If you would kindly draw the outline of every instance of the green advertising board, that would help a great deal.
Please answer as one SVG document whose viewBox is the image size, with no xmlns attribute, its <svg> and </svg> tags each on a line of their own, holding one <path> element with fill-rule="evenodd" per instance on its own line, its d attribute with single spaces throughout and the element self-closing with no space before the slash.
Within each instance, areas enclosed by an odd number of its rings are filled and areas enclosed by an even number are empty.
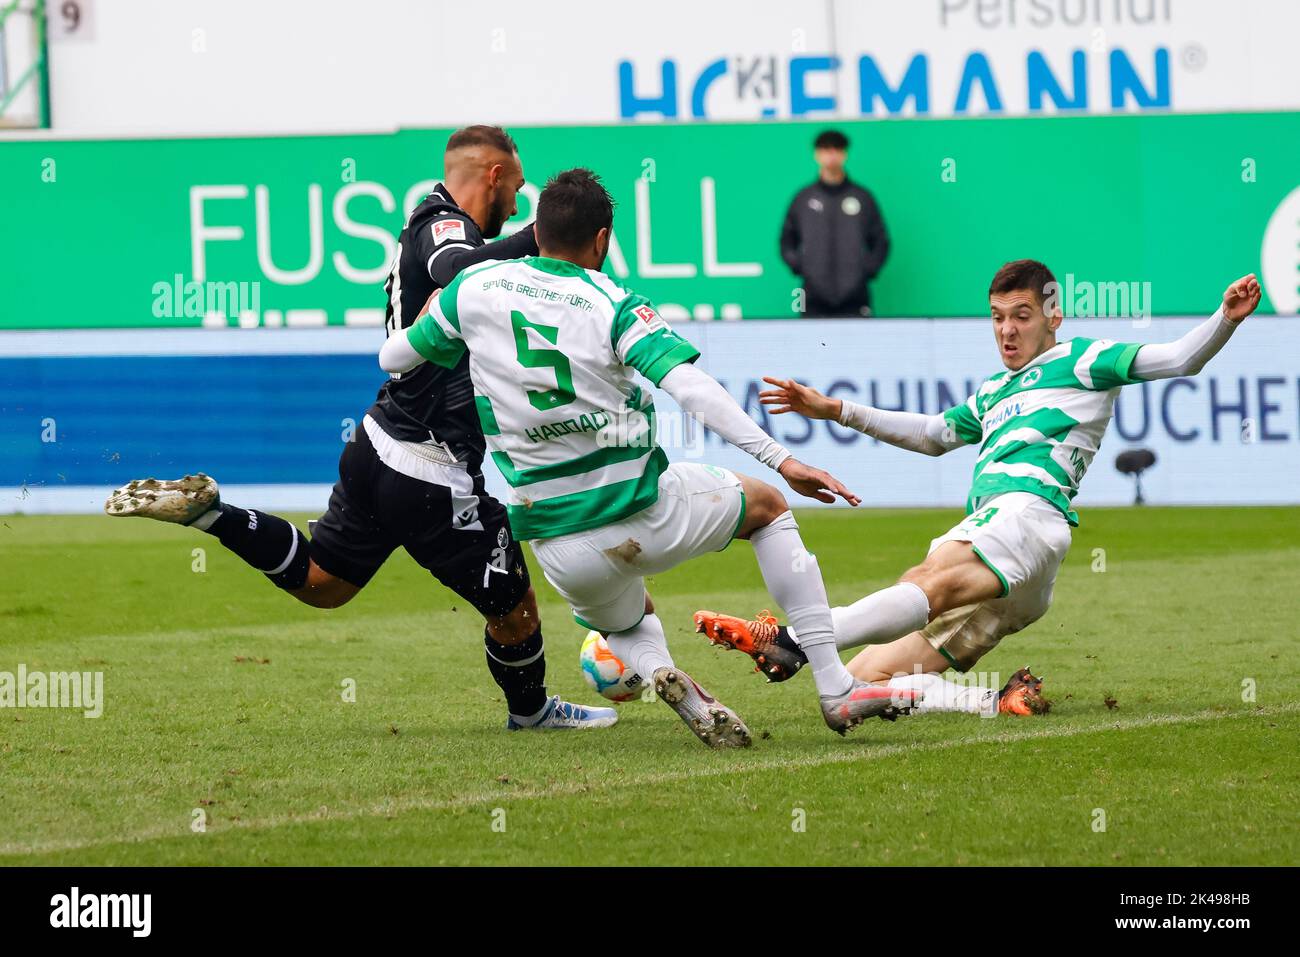
<svg viewBox="0 0 1300 957">
<path fill-rule="evenodd" d="M 107 140 L 0 140 L 0 329 L 201 325 L 374 324 L 384 309 L 383 281 L 405 213 L 438 178 L 447 130 L 402 130 L 394 133 L 338 136 Z M 892 237 L 892 252 L 874 288 L 878 314 L 897 316 L 983 315 L 990 274 L 1007 259 L 1033 256 L 1080 283 L 1144 284 L 1147 310 L 1157 315 L 1198 314 L 1212 309 L 1230 278 L 1260 269 L 1266 229 L 1300 183 L 1300 115 L 1295 114 L 865 121 L 838 124 L 851 137 L 850 174 L 877 194 Z M 778 232 L 789 198 L 816 174 L 810 156 L 815 123 L 772 123 L 515 129 L 529 185 L 521 196 L 519 222 L 530 218 L 537 191 L 550 173 L 579 164 L 597 169 L 616 198 L 615 248 L 606 269 L 620 281 L 657 301 L 671 319 L 794 316 L 796 281 L 777 255 Z M 1295 273 L 1288 289 L 1264 279 L 1278 308 L 1294 311 Z M 1281 241 L 1294 242 L 1294 222 Z"/>
</svg>

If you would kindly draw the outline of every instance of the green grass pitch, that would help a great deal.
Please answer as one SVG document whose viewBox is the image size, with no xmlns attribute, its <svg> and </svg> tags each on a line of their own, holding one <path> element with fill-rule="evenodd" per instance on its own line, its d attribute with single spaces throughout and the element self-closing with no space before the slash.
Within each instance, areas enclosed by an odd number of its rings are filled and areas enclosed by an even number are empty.
<svg viewBox="0 0 1300 957">
<path fill-rule="evenodd" d="M 650 583 L 678 663 L 747 718 L 757 741 L 746 753 L 710 753 L 657 701 L 623 704 L 617 728 L 587 733 L 506 733 L 503 704 L 484 666 L 479 619 L 399 552 L 352 605 L 331 613 L 299 606 L 203 534 L 148 522 L 91 517 L 0 517 L 0 671 L 103 671 L 104 716 L 52 709 L 0 709 L 0 864 L 1299 864 L 1300 665 L 1296 645 L 1300 607 L 1300 509 L 1086 509 L 1047 617 L 985 658 L 980 667 L 1004 675 L 1027 663 L 1046 673 L 1051 715 L 1024 719 L 939 715 L 870 723 L 843 740 L 823 727 L 809 676 L 767 687 L 741 656 L 712 649 L 690 630 L 690 615 L 701 605 L 747 613 L 768 605 L 751 551 L 742 543 Z M 948 511 L 810 512 L 799 516 L 807 541 L 820 558 L 833 604 L 854 599 L 895 579 L 958 515 Z M 543 581 L 541 595 L 553 691 L 592 702 L 576 664 L 581 631 Z M 206 571 L 193 571 L 195 548 L 206 550 Z M 344 680 L 355 681 L 356 703 L 343 701 Z M 207 830 L 191 828 L 198 808 Z"/>
</svg>

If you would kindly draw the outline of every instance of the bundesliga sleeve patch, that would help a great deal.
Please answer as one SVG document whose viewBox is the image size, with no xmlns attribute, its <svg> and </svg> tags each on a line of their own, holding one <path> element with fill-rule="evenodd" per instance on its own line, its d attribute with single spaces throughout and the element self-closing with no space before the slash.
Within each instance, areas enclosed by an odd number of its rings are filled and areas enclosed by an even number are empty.
<svg viewBox="0 0 1300 957">
<path fill-rule="evenodd" d="M 666 323 L 652 307 L 648 305 L 639 305 L 632 312 L 652 330 L 656 330 L 666 328 Z"/>
<path fill-rule="evenodd" d="M 453 240 L 466 241 L 466 236 L 465 224 L 459 219 L 449 218 L 434 222 L 431 227 L 433 238 L 436 245 L 447 241 Z"/>
</svg>

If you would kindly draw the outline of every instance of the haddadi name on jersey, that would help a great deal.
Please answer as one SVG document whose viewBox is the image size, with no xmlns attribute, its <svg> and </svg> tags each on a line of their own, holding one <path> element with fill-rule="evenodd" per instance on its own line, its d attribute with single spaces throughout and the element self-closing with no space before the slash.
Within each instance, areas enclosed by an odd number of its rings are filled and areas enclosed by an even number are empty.
<svg viewBox="0 0 1300 957">
<path fill-rule="evenodd" d="M 610 416 L 601 410 L 559 421 L 544 424 L 537 427 L 526 427 L 524 433 L 530 442 L 539 442 L 548 441 L 565 435 L 592 432 L 601 433 L 611 422 Z"/>
</svg>

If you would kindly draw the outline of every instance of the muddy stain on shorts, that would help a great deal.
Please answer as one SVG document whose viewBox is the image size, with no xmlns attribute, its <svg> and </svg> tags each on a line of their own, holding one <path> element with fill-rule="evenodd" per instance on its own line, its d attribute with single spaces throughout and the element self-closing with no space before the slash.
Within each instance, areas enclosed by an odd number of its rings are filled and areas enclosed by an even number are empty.
<svg viewBox="0 0 1300 957">
<path fill-rule="evenodd" d="M 619 545 L 604 549 L 605 554 L 613 558 L 619 559 L 631 565 L 642 551 L 642 546 L 635 540 L 630 538 Z"/>
</svg>

